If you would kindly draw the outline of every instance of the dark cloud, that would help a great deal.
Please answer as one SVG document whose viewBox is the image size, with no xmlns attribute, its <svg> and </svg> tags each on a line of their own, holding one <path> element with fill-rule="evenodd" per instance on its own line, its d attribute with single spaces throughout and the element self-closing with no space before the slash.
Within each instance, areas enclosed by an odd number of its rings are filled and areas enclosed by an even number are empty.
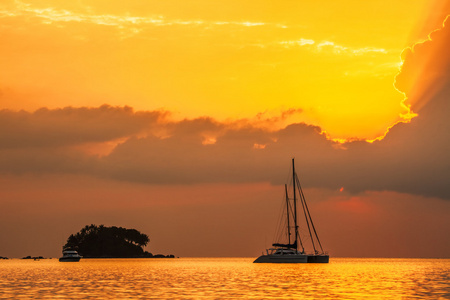
<svg viewBox="0 0 450 300">
<path fill-rule="evenodd" d="M 165 123 L 158 125 L 169 135 L 163 138 L 152 135 L 144 137 L 130 137 L 127 141 L 117 145 L 111 153 L 103 157 L 91 156 L 72 148 L 54 147 L 52 143 L 36 148 L 24 147 L 6 148 L 1 151 L 0 165 L 3 173 L 71 173 L 92 175 L 124 181 L 139 182 L 154 184 L 183 184 L 217 182 L 259 182 L 264 181 L 279 184 L 286 179 L 291 157 L 296 157 L 300 176 L 306 187 L 321 187 L 337 189 L 344 186 L 347 190 L 357 192 L 365 190 L 389 190 L 449 197 L 446 185 L 448 177 L 447 149 L 445 145 L 448 139 L 435 139 L 428 133 L 433 123 L 422 115 L 409 124 L 400 124 L 394 127 L 384 140 L 371 144 L 364 142 L 353 142 L 348 145 L 346 150 L 340 149 L 339 145 L 328 140 L 320 132 L 320 128 L 303 124 L 293 124 L 281 130 L 272 132 L 248 126 L 244 128 L 236 128 L 207 119 L 185 120 L 178 122 Z M 214 144 L 203 144 L 205 132 L 217 136 Z M 120 123 L 116 122 L 114 126 L 120 127 Z M 445 144 L 437 146 L 440 142 Z"/>
<path fill-rule="evenodd" d="M 114 107 L 106 105 L 96 108 L 78 108 L 68 107 L 61 109 L 52 109 L 42 108 L 32 113 L 24 111 L 15 112 L 10 110 L 0 110 L 0 149 L 11 148 L 46 147 L 55 147 L 95 142 L 102 142 L 137 134 L 149 128 L 160 118 L 164 117 L 166 113 L 157 111 L 153 112 L 134 112 L 132 108 L 128 107 Z"/>
</svg>

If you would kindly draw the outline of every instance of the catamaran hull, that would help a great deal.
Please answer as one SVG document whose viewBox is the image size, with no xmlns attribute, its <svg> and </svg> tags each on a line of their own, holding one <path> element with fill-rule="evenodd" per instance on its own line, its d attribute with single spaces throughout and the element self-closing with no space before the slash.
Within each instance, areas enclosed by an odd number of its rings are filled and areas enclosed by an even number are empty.
<svg viewBox="0 0 450 300">
<path fill-rule="evenodd" d="M 262 255 L 255 260 L 254 263 L 329 263 L 329 256 L 327 255 Z"/>
<path fill-rule="evenodd" d="M 329 255 L 308 255 L 307 260 L 308 263 L 329 263 Z"/>
<path fill-rule="evenodd" d="M 308 256 L 306 255 L 262 255 L 255 260 L 254 263 L 308 263 Z"/>
</svg>

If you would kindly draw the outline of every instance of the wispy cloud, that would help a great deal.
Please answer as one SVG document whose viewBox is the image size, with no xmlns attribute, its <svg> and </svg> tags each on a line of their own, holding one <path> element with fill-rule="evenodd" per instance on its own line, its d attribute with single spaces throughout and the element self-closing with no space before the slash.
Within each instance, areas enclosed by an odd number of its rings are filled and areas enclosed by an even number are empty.
<svg viewBox="0 0 450 300">
<path fill-rule="evenodd" d="M 164 16 L 160 15 L 154 16 L 125 16 L 109 14 L 96 15 L 90 14 L 76 13 L 72 11 L 63 9 L 58 9 L 50 7 L 46 8 L 37 8 L 30 4 L 19 1 L 15 1 L 15 10 L 7 9 L 0 10 L 0 17 L 12 17 L 27 16 L 31 15 L 35 17 L 41 18 L 43 23 L 62 22 L 82 22 L 100 25 L 113 26 L 151 25 L 160 26 L 185 25 L 205 25 L 209 26 L 213 25 L 222 26 L 227 25 L 249 27 L 269 25 L 267 23 L 261 22 L 244 21 L 240 22 L 230 21 L 216 21 L 194 20 L 168 19 Z"/>
<path fill-rule="evenodd" d="M 321 52 L 322 51 L 330 51 L 336 54 L 363 55 L 369 53 L 374 53 L 387 54 L 388 52 L 387 50 L 382 48 L 366 47 L 360 48 L 348 47 L 341 45 L 335 43 L 331 41 L 325 41 L 317 42 L 311 39 L 301 38 L 298 40 L 294 40 L 282 41 L 278 43 L 287 48 L 300 47 L 308 47 L 313 50 Z"/>
<path fill-rule="evenodd" d="M 300 40 L 290 41 L 284 41 L 280 42 L 281 45 L 285 45 L 286 47 L 299 46 L 311 45 L 315 44 L 315 41 L 310 39 L 305 39 L 301 38 Z"/>
</svg>

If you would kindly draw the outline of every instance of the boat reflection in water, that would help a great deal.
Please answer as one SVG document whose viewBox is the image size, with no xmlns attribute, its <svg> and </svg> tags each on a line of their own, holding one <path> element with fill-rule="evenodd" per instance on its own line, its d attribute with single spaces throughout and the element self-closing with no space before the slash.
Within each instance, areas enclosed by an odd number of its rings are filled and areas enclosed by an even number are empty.
<svg viewBox="0 0 450 300">
<path fill-rule="evenodd" d="M 72 250 L 66 250 L 64 251 L 63 252 L 63 256 L 60 258 L 59 259 L 60 262 L 79 262 L 82 257 L 76 252 L 78 251 Z"/>
<path fill-rule="evenodd" d="M 285 243 L 275 243 L 271 245 L 275 248 L 266 249 L 266 253 L 257 258 L 254 263 L 329 263 L 329 255 L 323 249 L 313 222 L 297 175 L 295 169 L 294 159 L 292 159 L 292 177 L 293 199 L 289 198 L 287 185 L 285 185 L 285 216 L 280 224 L 282 228 L 280 239 L 284 236 L 287 240 Z M 302 207 L 314 253 L 306 253 L 301 237 L 300 239 L 297 213 L 297 205 L 298 199 Z M 292 229 L 294 237 L 292 241 Z M 293 221 L 293 226 L 290 225 Z"/>
</svg>

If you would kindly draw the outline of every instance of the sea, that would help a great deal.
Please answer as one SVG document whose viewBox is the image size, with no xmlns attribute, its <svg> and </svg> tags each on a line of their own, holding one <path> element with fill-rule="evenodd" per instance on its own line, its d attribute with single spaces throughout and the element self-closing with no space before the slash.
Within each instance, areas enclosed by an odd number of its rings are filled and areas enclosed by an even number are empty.
<svg viewBox="0 0 450 300">
<path fill-rule="evenodd" d="M 26 260 L 18 259 L 0 260 L 0 299 L 450 299 L 450 259 L 434 259 L 330 258 L 330 264 L 252 264 L 253 258 L 166 258 L 154 259 L 83 259 L 79 262 L 60 262 L 56 259 Z"/>
</svg>

